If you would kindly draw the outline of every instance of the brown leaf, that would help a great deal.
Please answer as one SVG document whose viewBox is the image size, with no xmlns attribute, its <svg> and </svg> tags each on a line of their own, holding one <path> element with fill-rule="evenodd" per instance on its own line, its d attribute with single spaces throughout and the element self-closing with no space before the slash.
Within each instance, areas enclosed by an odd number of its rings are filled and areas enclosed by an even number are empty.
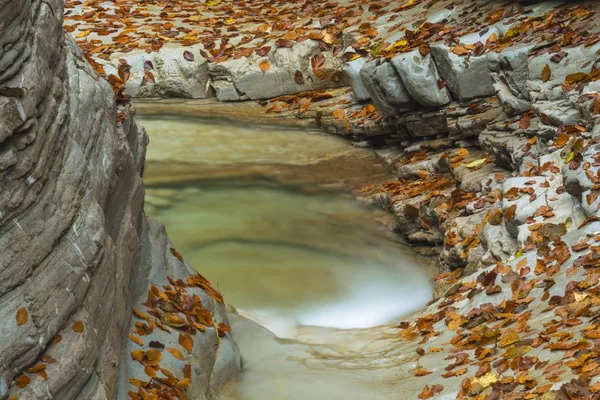
<svg viewBox="0 0 600 400">
<path fill-rule="evenodd" d="M 59 334 L 57 334 L 52 340 L 50 343 L 50 345 L 55 345 L 61 342 L 62 340 L 62 336 Z"/>
<path fill-rule="evenodd" d="M 184 333 L 179 334 L 179 344 L 190 353 L 192 352 L 194 344 L 193 338 L 186 332 Z"/>
<path fill-rule="evenodd" d="M 72 330 L 77 333 L 81 333 L 83 332 L 85 328 L 83 323 L 80 321 L 78 321 L 74 323 L 72 327 Z"/>
<path fill-rule="evenodd" d="M 579 72 L 567 75 L 565 79 L 564 84 L 568 85 L 581 82 L 588 79 L 589 77 L 588 73 L 580 72 Z"/>
<path fill-rule="evenodd" d="M 183 258 L 182 256 L 175 248 L 171 247 L 170 250 L 170 251 L 174 257 L 175 256 L 179 261 L 183 262 Z M 143 318 L 142 316 L 141 318 Z"/>
<path fill-rule="evenodd" d="M 191 62 L 192 61 L 195 59 L 194 54 L 189 51 L 184 51 L 183 55 L 184 59 Z"/>
<path fill-rule="evenodd" d="M 514 219 L 517 207 L 516 204 L 514 204 L 508 208 L 504 213 L 504 219 L 508 222 L 512 221 Z"/>
<path fill-rule="evenodd" d="M 155 82 L 155 78 L 153 74 L 149 71 L 145 71 L 143 76 L 143 80 L 146 82 L 154 84 Z"/>
<path fill-rule="evenodd" d="M 261 57 L 263 57 L 267 55 L 270 52 L 271 48 L 270 46 L 265 46 L 258 49 L 256 49 L 256 53 Z"/>
<path fill-rule="evenodd" d="M 15 380 L 15 384 L 17 387 L 22 389 L 23 388 L 27 386 L 31 381 L 31 380 L 28 376 L 24 375 L 22 375 Z"/>
<path fill-rule="evenodd" d="M 430 48 L 428 44 L 424 43 L 418 47 L 418 49 L 419 53 L 424 57 L 430 54 Z"/>
<path fill-rule="evenodd" d="M 231 331 L 231 327 L 222 323 L 219 323 L 217 326 L 218 337 L 223 337 L 225 334 L 226 333 Z"/>
<path fill-rule="evenodd" d="M 318 53 L 311 58 L 311 65 L 313 70 L 319 69 L 325 62 L 325 56 L 322 54 L 324 53 Z"/>
<path fill-rule="evenodd" d="M 21 326 L 28 322 L 28 312 L 26 308 L 22 307 L 17 310 L 16 317 L 16 321 L 18 326 Z"/>
<path fill-rule="evenodd" d="M 299 85 L 303 85 L 304 83 L 304 78 L 302 72 L 298 70 L 297 69 L 294 75 L 294 81 Z"/>
<path fill-rule="evenodd" d="M 592 113 L 595 114 L 600 114 L 600 96 L 597 96 L 594 101 L 592 108 Z"/>
<path fill-rule="evenodd" d="M 545 64 L 544 68 L 542 69 L 541 78 L 543 82 L 546 82 L 550 80 L 551 74 L 551 69 L 549 64 Z"/>
</svg>

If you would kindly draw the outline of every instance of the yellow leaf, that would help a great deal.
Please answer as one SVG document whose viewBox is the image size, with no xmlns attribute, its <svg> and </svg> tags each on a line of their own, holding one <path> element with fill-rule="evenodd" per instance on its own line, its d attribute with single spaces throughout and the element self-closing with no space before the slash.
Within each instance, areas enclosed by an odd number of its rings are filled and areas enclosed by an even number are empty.
<svg viewBox="0 0 600 400">
<path fill-rule="evenodd" d="M 85 30 L 87 31 L 80 32 L 80 33 L 76 35 L 76 38 L 82 38 L 87 36 L 93 31 L 89 30 Z"/>
<path fill-rule="evenodd" d="M 408 46 L 408 41 L 404 39 L 400 40 L 386 48 L 384 51 L 388 52 L 398 48 L 400 48 Z"/>
<path fill-rule="evenodd" d="M 472 383 L 479 383 L 484 389 L 497 382 L 499 378 L 497 377 L 499 376 L 491 372 L 489 372 L 484 375 L 478 378 L 476 378 L 472 379 Z"/>
<path fill-rule="evenodd" d="M 519 335 L 513 332 L 507 332 L 501 336 L 499 341 L 498 344 L 499 347 L 505 347 L 517 342 L 521 341 Z"/>
<path fill-rule="evenodd" d="M 574 295 L 576 302 L 579 302 L 585 299 L 588 295 L 584 293 L 575 293 Z"/>
<path fill-rule="evenodd" d="M 486 162 L 487 160 L 486 158 L 482 158 L 471 162 L 465 165 L 467 167 L 465 168 L 470 168 L 470 169 L 479 167 L 480 166 Z"/>
<path fill-rule="evenodd" d="M 567 158 L 565 160 L 566 164 L 567 163 L 571 162 L 574 158 L 575 154 L 574 152 L 570 152 L 567 156 Z"/>
</svg>

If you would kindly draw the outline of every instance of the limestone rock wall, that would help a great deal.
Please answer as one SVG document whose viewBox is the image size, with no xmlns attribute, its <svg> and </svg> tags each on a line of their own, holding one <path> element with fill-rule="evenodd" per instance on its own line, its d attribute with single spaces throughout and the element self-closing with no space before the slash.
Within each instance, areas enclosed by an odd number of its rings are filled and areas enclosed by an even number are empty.
<svg viewBox="0 0 600 400">
<path fill-rule="evenodd" d="M 134 112 L 129 106 L 116 106 L 112 88 L 94 72 L 70 37 L 65 35 L 62 26 L 62 0 L 0 0 L 0 317 L 0 399 L 111 399 L 116 397 L 119 366 L 131 362 L 125 344 L 133 304 L 141 294 L 136 282 L 148 283 L 140 278 L 150 262 L 155 270 L 164 268 L 164 262 L 156 260 L 148 223 L 143 213 L 144 191 L 142 178 L 147 135 L 132 119 Z M 228 352 L 216 350 L 230 340 L 226 337 L 212 343 L 204 364 L 228 366 L 215 382 L 223 381 L 234 375 L 239 367 L 235 346 L 229 342 Z M 178 260 L 171 268 L 182 276 L 192 271 Z M 211 308 L 226 322 L 222 304 Z M 211 393 L 211 383 L 205 381 L 204 392 Z M 166 341 L 178 342 L 174 332 Z M 156 284 L 166 283 L 166 271 L 161 279 Z"/>
</svg>

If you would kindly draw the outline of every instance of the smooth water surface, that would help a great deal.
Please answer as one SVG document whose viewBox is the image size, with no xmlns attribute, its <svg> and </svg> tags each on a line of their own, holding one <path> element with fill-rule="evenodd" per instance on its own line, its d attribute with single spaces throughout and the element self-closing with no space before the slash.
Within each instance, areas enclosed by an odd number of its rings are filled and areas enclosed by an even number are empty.
<svg viewBox="0 0 600 400">
<path fill-rule="evenodd" d="M 298 324 L 343 328 L 359 328 L 382 324 L 406 315 L 424 306 L 431 298 L 430 278 L 433 268 L 397 241 L 379 221 L 389 217 L 383 211 L 360 204 L 347 188 L 358 183 L 357 177 L 378 164 L 371 152 L 354 148 L 347 142 L 335 137 L 277 128 L 239 126 L 202 120 L 139 118 L 151 137 L 146 170 L 148 214 L 164 223 L 172 241 L 188 262 L 222 291 L 227 302 L 249 313 L 275 333 L 284 336 Z M 353 160 L 348 169 L 330 170 L 337 160 Z M 338 190 L 346 186 L 346 191 L 331 191 L 332 182 Z M 327 172 L 335 177 L 335 183 L 327 178 Z"/>
</svg>

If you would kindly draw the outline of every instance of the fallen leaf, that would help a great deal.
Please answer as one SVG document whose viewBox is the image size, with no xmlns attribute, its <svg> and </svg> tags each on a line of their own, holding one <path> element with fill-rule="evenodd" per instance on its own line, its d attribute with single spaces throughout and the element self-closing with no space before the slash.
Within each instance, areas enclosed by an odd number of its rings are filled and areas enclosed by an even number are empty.
<svg viewBox="0 0 600 400">
<path fill-rule="evenodd" d="M 268 60 L 262 60 L 259 64 L 259 66 L 261 70 L 263 73 L 269 71 L 270 67 L 270 64 Z"/>
<path fill-rule="evenodd" d="M 333 117 L 338 120 L 340 120 L 344 119 L 345 115 L 346 115 L 345 110 L 341 109 L 337 108 L 339 109 L 334 110 L 333 113 Z"/>
<path fill-rule="evenodd" d="M 550 80 L 551 74 L 551 69 L 549 64 L 545 64 L 544 68 L 542 70 L 541 77 L 543 82 L 546 82 Z"/>
<path fill-rule="evenodd" d="M 17 310 L 16 317 L 16 321 L 18 326 L 21 326 L 28 322 L 28 312 L 26 308 L 22 307 Z"/>
<path fill-rule="evenodd" d="M 194 344 L 193 338 L 186 332 L 184 333 L 179 334 L 179 344 L 190 353 L 192 352 Z"/>
<path fill-rule="evenodd" d="M 184 361 L 185 359 L 183 355 L 178 349 L 174 348 L 167 348 L 167 350 L 172 356 L 181 361 Z"/>
<path fill-rule="evenodd" d="M 85 328 L 83 323 L 80 321 L 76 321 L 72 326 L 72 330 L 77 333 L 81 333 L 83 332 Z"/>
<path fill-rule="evenodd" d="M 465 165 L 465 167 L 471 169 L 476 168 L 484 164 L 487 160 L 486 158 L 482 158 L 471 162 Z"/>
<path fill-rule="evenodd" d="M 15 384 L 17 387 L 22 389 L 23 388 L 27 386 L 31 381 L 31 380 L 28 376 L 24 375 L 22 375 L 15 380 Z"/>
</svg>

